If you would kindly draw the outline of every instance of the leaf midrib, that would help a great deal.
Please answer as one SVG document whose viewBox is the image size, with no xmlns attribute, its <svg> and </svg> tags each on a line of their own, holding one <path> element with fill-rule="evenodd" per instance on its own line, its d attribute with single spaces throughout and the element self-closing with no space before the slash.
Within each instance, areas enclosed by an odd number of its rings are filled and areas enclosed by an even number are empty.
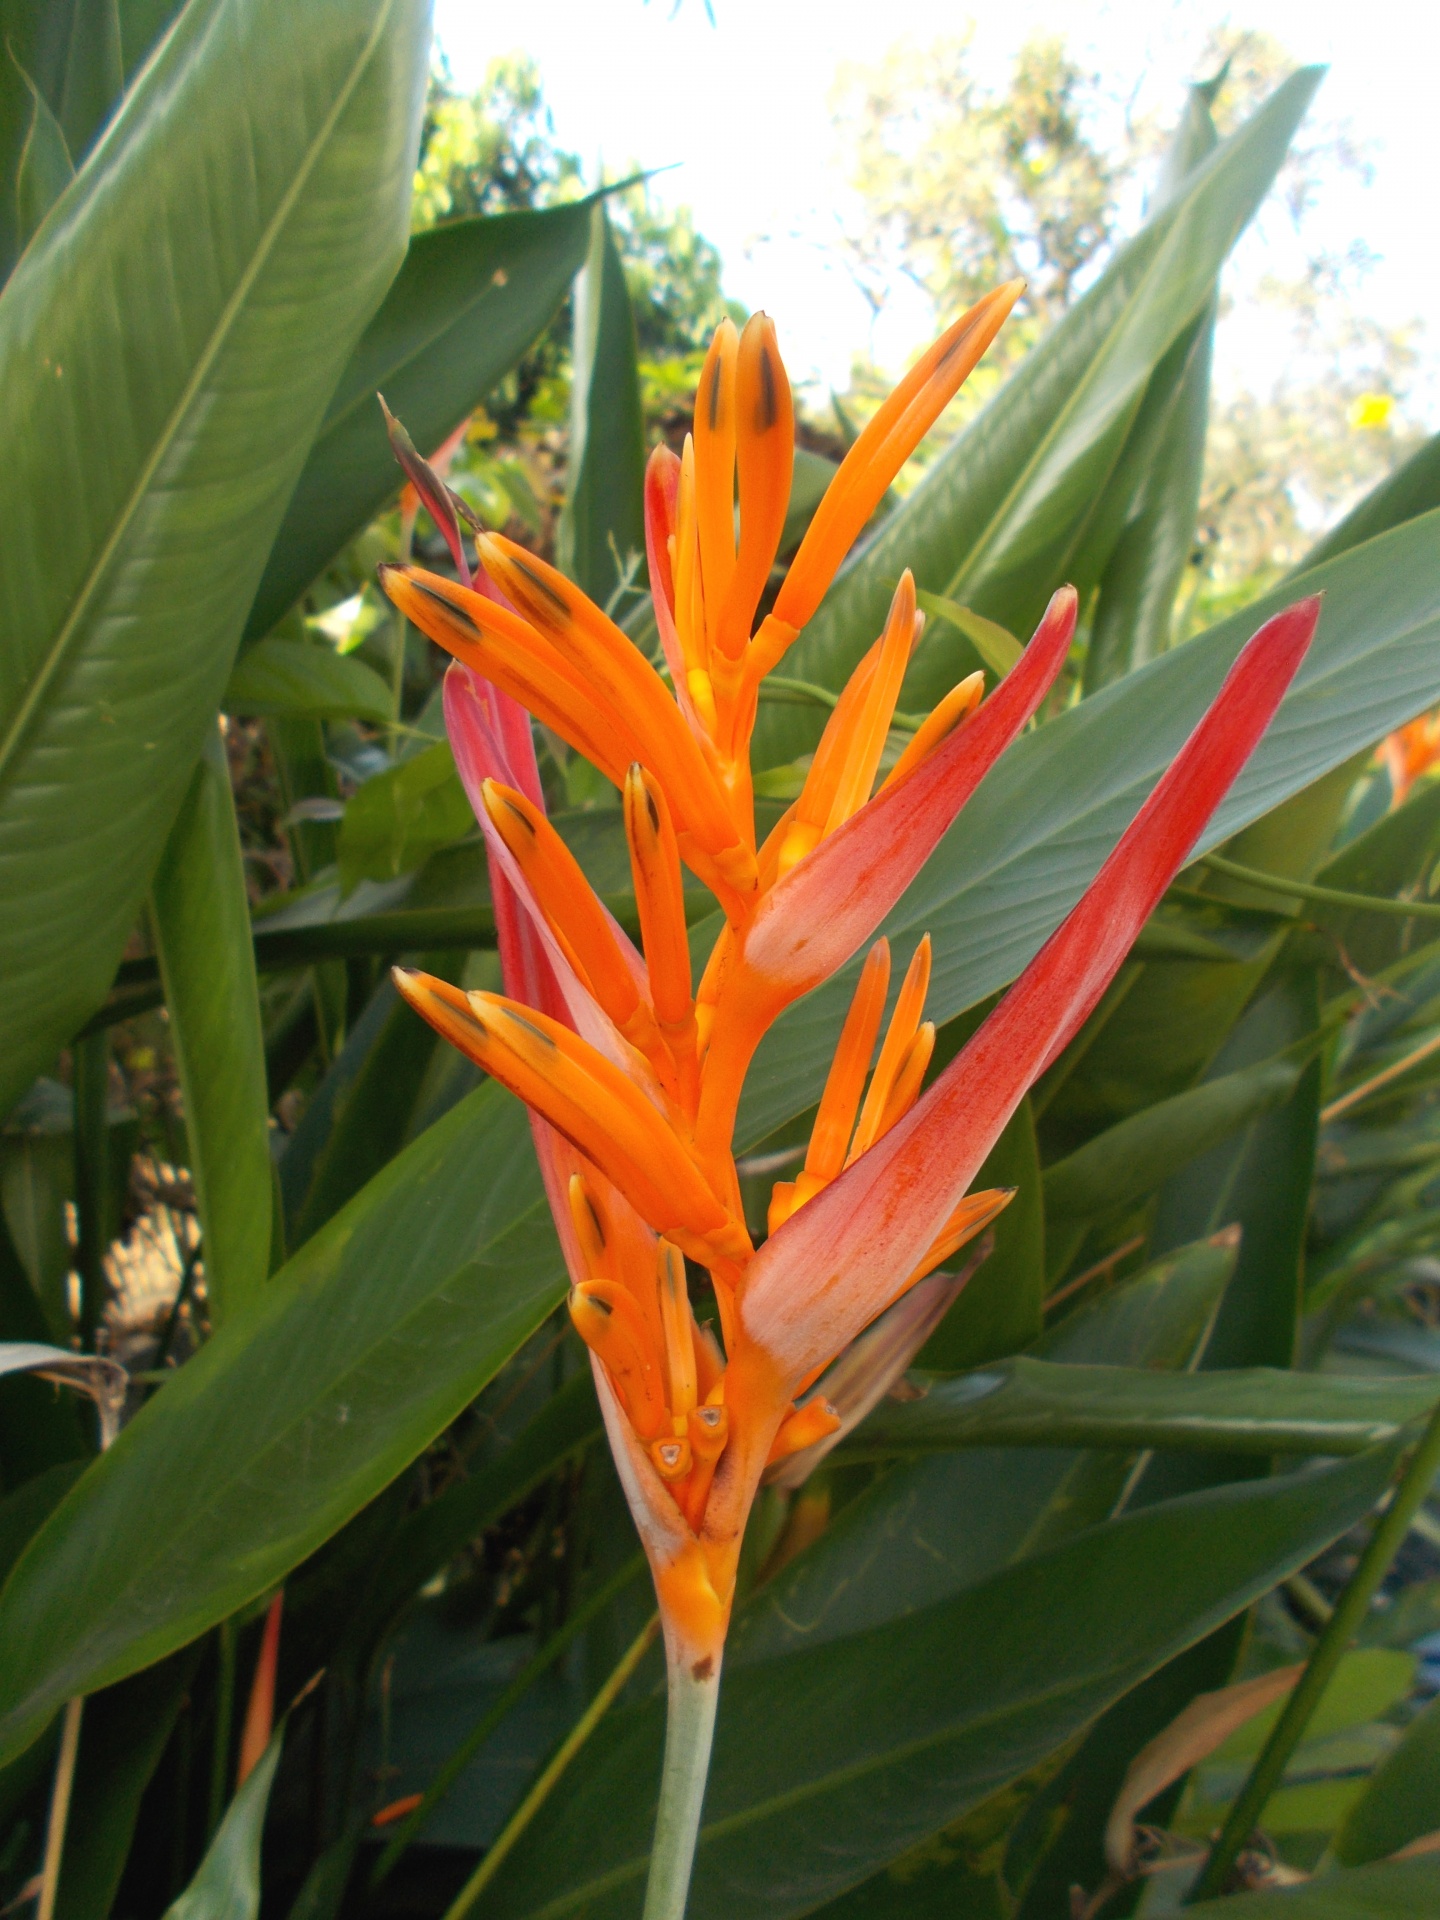
<svg viewBox="0 0 1440 1920">
<path fill-rule="evenodd" d="M 191 375 L 138 475 L 107 537 L 87 571 L 69 613 L 56 634 L 0 744 L 0 788 L 5 783 L 31 721 L 67 655 L 93 599 L 162 462 L 177 439 L 179 431 L 218 356 L 334 130 L 370 62 L 388 24 L 397 0 L 381 0 L 374 27 L 347 79 L 312 140 L 293 179 L 263 231 L 251 259 L 222 310 Z"/>
</svg>

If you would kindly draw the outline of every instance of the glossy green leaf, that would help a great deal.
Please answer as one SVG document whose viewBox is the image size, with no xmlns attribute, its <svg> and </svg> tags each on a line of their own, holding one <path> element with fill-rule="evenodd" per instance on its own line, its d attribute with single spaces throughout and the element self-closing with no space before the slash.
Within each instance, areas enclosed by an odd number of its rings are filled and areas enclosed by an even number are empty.
<svg viewBox="0 0 1440 1920">
<path fill-rule="evenodd" d="M 841 1511 L 823 1535 L 786 1567 L 736 1616 L 727 1659 L 730 1668 L 868 1628 L 953 1596 L 1011 1563 L 1101 1520 L 1110 1512 L 1130 1470 L 1124 1458 L 1093 1459 L 1064 1450 L 1021 1451 L 995 1448 L 910 1462 L 894 1467 Z M 1076 1363 L 1177 1368 L 1191 1362 L 1204 1341 L 1236 1257 L 1233 1243 L 1190 1248 L 1126 1281 L 1091 1306 L 1079 1309 L 1046 1334 L 1035 1350 L 1047 1359 Z"/>
<path fill-rule="evenodd" d="M 127 85 L 134 79 L 140 68 L 183 7 L 184 0 L 118 0 L 122 63 Z"/>
<path fill-rule="evenodd" d="M 380 675 L 357 658 L 337 653 L 331 646 L 269 637 L 248 650 L 234 667 L 222 699 L 223 710 L 240 715 L 310 719 L 356 718 L 382 724 L 394 717 L 391 692 Z"/>
<path fill-rule="evenodd" d="M 688 1910 L 692 1920 L 744 1913 L 758 1920 L 789 1920 L 853 1884 L 1044 1759 L 1129 1687 L 1258 1596 L 1366 1511 L 1384 1488 L 1393 1456 L 1382 1449 L 1332 1469 L 1218 1490 L 1111 1522 L 887 1627 L 728 1672 Z M 658 1700 L 618 1714 L 602 1725 L 491 1886 L 496 1920 L 551 1920 L 582 1913 L 590 1920 L 631 1913 L 645 1866 L 653 1817 L 661 1712 Z"/>
<path fill-rule="evenodd" d="M 381 391 L 424 455 L 434 450 L 494 387 L 546 327 L 585 257 L 590 228 L 589 200 L 550 209 L 452 221 L 413 237 L 398 277 L 343 368 L 280 527 L 245 627 L 249 639 L 267 633 L 330 562 L 399 491 L 400 479 L 375 397 Z"/>
<path fill-rule="evenodd" d="M 351 892 L 361 880 L 390 880 L 421 866 L 430 855 L 474 832 L 474 816 L 457 773 L 449 744 L 441 740 L 365 781 L 348 803 L 341 823 L 337 853 L 341 892 Z"/>
<path fill-rule="evenodd" d="M 1131 509 L 1111 549 L 1099 581 L 1099 601 L 1092 619 L 1085 677 L 1089 692 L 1167 650 L 1175 597 L 1194 547 L 1208 420 L 1215 312 L 1213 303 L 1187 333 L 1182 335 L 1155 373 L 1121 466 L 1144 460 L 1131 491 Z M 1122 487 L 1129 473 L 1116 475 Z"/>
<path fill-rule="evenodd" d="M 644 587 L 643 491 L 646 442 L 641 409 L 635 321 L 621 260 L 602 199 L 591 206 L 589 244 L 585 266 L 576 285 L 568 493 L 556 537 L 559 566 L 600 606 L 608 607 L 623 582 Z"/>
<path fill-rule="evenodd" d="M 928 1008 L 941 1023 L 1012 979 L 1080 895 L 1215 693 L 1231 660 L 1263 620 L 1304 590 L 1325 590 L 1316 640 L 1278 716 L 1201 838 L 1200 849 L 1216 847 L 1440 696 L 1440 518 L 1440 512 L 1380 537 L 1131 674 L 1016 742 L 987 777 L 884 928 L 903 947 L 930 929 L 936 957 Z M 854 983 L 853 965 L 789 1011 L 762 1045 L 742 1103 L 738 1139 L 747 1148 L 817 1099 Z"/>
<path fill-rule="evenodd" d="M 1288 1100 L 1250 1118 L 1243 1129 L 1190 1164 L 1160 1195 L 1151 1243 L 1157 1251 L 1237 1223 L 1243 1232 L 1236 1274 L 1226 1294 L 1204 1364 L 1209 1369 L 1261 1366 L 1288 1367 L 1294 1358 L 1299 1309 L 1302 1253 L 1313 1173 L 1320 1087 L 1319 1063 L 1313 1059 L 1300 1075 Z M 1209 1085 L 1314 1034 L 1318 1023 L 1318 998 L 1314 973 L 1299 971 L 1280 975 L 1248 1011 L 1219 1055 Z"/>
<path fill-rule="evenodd" d="M 110 1913 L 131 1846 L 143 1796 L 173 1730 L 199 1662 L 200 1648 L 188 1648 L 86 1701 L 73 1795 L 78 1815 L 68 1829 L 56 1901 L 57 1920 L 91 1920 Z"/>
<path fill-rule="evenodd" d="M 9 554 L 0 608 L 7 643 L 0 686 L 0 1108 L 6 1107 L 104 996 L 223 689 L 244 614 L 311 437 L 345 356 L 388 281 L 403 246 L 429 22 L 422 0 L 321 0 L 300 12 L 279 0 L 193 0 L 117 115 L 97 166 L 86 167 L 0 294 L 0 429 L 8 452 L 0 487 Z"/>
<path fill-rule="evenodd" d="M 1294 1061 L 1267 1061 L 1210 1079 L 1128 1117 L 1044 1171 L 1044 1196 L 1048 1214 L 1084 1218 L 1115 1212 L 1150 1193 L 1191 1160 L 1217 1146 L 1289 1098 L 1301 1077 L 1302 1065 Z"/>
<path fill-rule="evenodd" d="M 269 1282 L 253 1310 L 224 1328 L 156 1394 L 36 1537 L 0 1597 L 0 1631 L 8 1652 L 0 1683 L 0 1754 L 18 1750 L 64 1699 L 118 1679 L 183 1644 L 272 1586 L 378 1492 L 460 1411 L 561 1297 L 564 1281 L 520 1107 L 488 1082 L 406 1149 Z"/>
<path fill-rule="evenodd" d="M 436 1044 L 434 1034 L 403 1002 L 387 978 L 346 1037 L 344 1046 L 306 1105 L 306 1109 L 279 1162 L 279 1184 L 286 1215 L 286 1245 L 298 1247 L 331 1218 L 398 1151 L 406 1137 L 410 1115 Z"/>
<path fill-rule="evenodd" d="M 261 1758 L 234 1797 L 189 1887 L 166 1911 L 165 1920 L 258 1920 L 261 1896 L 261 1843 L 271 1787 L 280 1757 L 285 1729 L 282 1721 Z"/>
<path fill-rule="evenodd" d="M 183 1095 L 186 1135 L 202 1230 L 207 1296 L 216 1323 L 247 1307 L 269 1273 L 272 1224 L 272 1180 L 265 1057 L 243 861 L 225 748 L 218 731 L 212 729 L 164 850 L 151 892 L 151 916 Z"/>
<path fill-rule="evenodd" d="M 1205 1902 L 1185 1910 L 1205 1920 L 1427 1920 L 1440 1906 L 1440 1859 L 1431 1857 L 1329 1873 L 1303 1885 L 1268 1892 L 1248 1893 Z"/>
<path fill-rule="evenodd" d="M 1440 1700 L 1434 1700 L 1408 1727 L 1400 1744 L 1379 1766 L 1331 1842 L 1336 1859 L 1351 1868 L 1386 1858 L 1414 1841 L 1440 1830 Z"/>
<path fill-rule="evenodd" d="M 947 621 L 971 641 L 986 667 L 997 677 L 1003 677 L 1015 665 L 1023 650 L 1020 642 L 1008 629 L 943 595 L 922 590 L 917 591 L 917 601 L 926 613 Z"/>
<path fill-rule="evenodd" d="M 31 96 L 28 128 L 19 154 L 15 182 L 15 214 L 17 247 L 22 250 L 29 244 L 40 224 L 73 178 L 74 169 L 65 136 L 43 95 L 15 60 L 13 50 L 7 50 L 11 62 Z"/>
<path fill-rule="evenodd" d="M 1029 634 L 1052 591 L 1061 583 L 1119 457 L 1153 371 L 1209 302 L 1221 263 L 1267 191 L 1320 76 L 1308 68 L 1289 78 L 1255 115 L 1195 170 L 1184 190 L 1159 209 L 989 404 L 948 447 L 921 484 L 842 575 L 787 661 L 788 672 L 836 689 L 882 627 L 893 582 L 908 564 L 922 587 L 950 596 L 1019 634 Z M 757 765 L 782 764 L 814 744 L 819 729 L 796 709 L 763 709 Z M 951 684 L 943 648 L 922 649 L 908 678 L 903 706 L 921 711 Z"/>
<path fill-rule="evenodd" d="M 1255 1454 L 1348 1455 L 1394 1439 L 1401 1426 L 1427 1413 L 1440 1397 L 1440 1382 L 1298 1373 L 1272 1368 L 1173 1374 L 1121 1367 L 1061 1364 L 1020 1355 L 981 1372 L 933 1382 L 919 1401 L 882 1404 L 846 1444 L 844 1457 L 857 1458 L 975 1446 L 1097 1447 L 1126 1449 L 1187 1448 Z"/>
</svg>

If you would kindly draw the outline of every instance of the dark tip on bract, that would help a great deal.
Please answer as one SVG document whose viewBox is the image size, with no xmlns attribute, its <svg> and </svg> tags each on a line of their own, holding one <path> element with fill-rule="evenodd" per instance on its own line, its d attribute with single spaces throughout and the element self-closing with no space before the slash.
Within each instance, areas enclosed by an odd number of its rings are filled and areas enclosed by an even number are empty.
<svg viewBox="0 0 1440 1920">
<path fill-rule="evenodd" d="M 763 433 L 770 431 L 776 424 L 778 418 L 777 381 L 768 343 L 762 345 L 759 361 L 760 392 L 756 410 L 755 422 L 757 431 Z"/>
<path fill-rule="evenodd" d="M 701 1683 L 709 1678 L 713 1670 L 714 1664 L 713 1657 L 707 1655 L 692 1665 L 692 1678 Z"/>
</svg>

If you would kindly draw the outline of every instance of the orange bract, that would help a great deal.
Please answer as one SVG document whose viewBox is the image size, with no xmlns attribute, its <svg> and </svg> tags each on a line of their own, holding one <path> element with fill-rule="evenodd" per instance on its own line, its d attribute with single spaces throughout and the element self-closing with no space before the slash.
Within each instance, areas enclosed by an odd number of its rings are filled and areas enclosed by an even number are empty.
<svg viewBox="0 0 1440 1920">
<path fill-rule="evenodd" d="M 917 734 L 891 744 L 902 680 L 924 626 L 908 571 L 897 588 L 884 631 L 858 666 L 824 732 L 800 797 L 757 857 L 748 752 L 759 679 L 812 608 L 895 474 L 989 343 L 1019 289 L 1013 284 L 982 300 L 919 363 L 852 447 L 759 636 L 751 636 L 785 523 L 794 453 L 793 402 L 770 320 L 717 328 L 697 389 L 694 428 L 679 459 L 662 449 L 652 459 L 646 498 L 652 592 L 674 694 L 611 619 L 554 569 L 496 533 L 476 537 L 483 577 L 472 590 L 412 567 L 384 569 L 385 588 L 417 626 L 582 752 L 620 789 L 643 952 L 638 953 L 594 894 L 565 842 L 496 761 L 477 794 L 494 861 L 505 856 L 562 973 L 559 1002 L 547 1011 L 402 971 L 396 978 L 410 1004 L 578 1149 L 582 1168 L 565 1187 L 571 1320 L 602 1370 L 635 1445 L 631 1467 L 647 1499 L 664 1501 L 703 1554 L 704 1579 L 667 1575 L 670 1591 L 702 1591 L 723 1615 L 753 1473 L 833 1431 L 839 1415 L 753 1359 L 739 1369 L 734 1297 L 751 1255 L 731 1146 L 735 1104 L 751 1050 L 779 1005 L 746 941 L 760 901 L 867 808 L 878 783 L 901 787 L 962 729 L 983 696 L 983 674 L 964 679 Z M 935 1029 L 921 1020 L 929 967 L 928 939 L 915 951 L 871 1076 L 889 977 L 889 945 L 878 942 L 862 973 L 801 1174 L 773 1190 L 772 1231 L 826 1187 L 911 1109 L 920 1093 Z M 682 861 L 717 895 L 729 921 L 697 989 L 692 982 Z M 693 1320 L 684 1256 L 708 1269 L 726 1339 L 726 1352 Z M 618 1255 L 614 1209 L 629 1207 L 658 1237 L 654 1259 Z M 927 1269 L 875 1276 L 876 1315 Z M 490 736 L 465 735 L 477 766 L 497 750 Z M 985 1196 L 971 1212 L 987 1220 L 1007 1196 Z M 576 997 L 592 1011 L 574 1032 Z"/>
<path fill-rule="evenodd" d="M 527 1103 L 572 1283 L 568 1310 L 591 1357 L 614 1457 L 654 1573 L 671 1655 L 709 1673 L 719 1660 L 747 1513 L 767 1466 L 822 1444 L 904 1367 L 952 1293 L 934 1283 L 897 1302 L 1001 1214 L 1011 1190 L 966 1191 L 1014 1107 L 1094 1003 L 1271 715 L 1315 627 L 1316 603 L 1304 603 L 1263 629 L 1087 896 L 962 1053 L 926 1092 L 936 1028 L 923 1017 L 932 961 L 928 936 L 916 946 L 885 1022 L 892 959 L 876 930 L 993 763 L 1036 713 L 1066 661 L 1077 615 L 1073 589 L 1056 591 L 1029 647 L 987 700 L 982 674 L 965 677 L 908 739 L 894 726 L 905 671 L 924 629 L 910 572 L 901 575 L 883 628 L 838 698 L 793 805 L 757 848 L 749 752 L 760 683 L 810 617 L 887 487 L 993 338 L 1020 289 L 1013 282 L 976 303 L 911 370 L 850 449 L 757 629 L 787 510 L 795 433 L 790 389 L 768 318 L 718 328 L 698 386 L 694 431 L 679 457 L 657 448 L 645 477 L 649 582 L 670 685 L 612 620 L 555 569 L 496 533 L 480 533 L 475 589 L 409 566 L 382 569 L 385 588 L 411 620 L 456 657 L 445 686 L 446 724 L 488 846 L 507 998 L 397 971 L 399 990 L 434 1027 Z M 753 1052 L 782 1010 L 867 947 L 801 1168 L 771 1192 L 765 1245 L 752 1245 L 733 1148 L 737 1108 Z M 513 699 L 591 761 L 619 790 L 642 948 L 614 920 L 545 816 L 529 729 Z M 716 896 L 727 922 L 694 983 L 682 862 Z M 709 1278 L 724 1344 L 694 1317 L 686 1259 Z M 443 488 L 405 444 L 404 460 L 443 505 Z M 846 1349 L 831 1400 L 810 1388 Z"/>
</svg>

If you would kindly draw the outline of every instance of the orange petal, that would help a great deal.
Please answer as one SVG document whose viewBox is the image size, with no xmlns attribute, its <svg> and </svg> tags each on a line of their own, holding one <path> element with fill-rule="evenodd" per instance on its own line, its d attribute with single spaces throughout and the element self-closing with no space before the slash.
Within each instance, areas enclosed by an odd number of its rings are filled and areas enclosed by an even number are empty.
<svg viewBox="0 0 1440 1920">
<path fill-rule="evenodd" d="M 496 602 L 423 569 L 384 565 L 378 570 L 384 591 L 414 625 L 465 665 L 490 680 L 546 724 L 619 786 L 626 766 L 639 754 L 639 741 L 621 714 L 603 705 L 559 653 L 529 623 Z"/>
<path fill-rule="evenodd" d="M 883 1012 L 890 974 L 889 942 L 882 938 L 874 944 L 862 969 L 831 1066 L 814 1125 L 805 1162 L 805 1171 L 824 1181 L 832 1180 L 842 1169 Z"/>
<path fill-rule="evenodd" d="M 950 327 L 901 381 L 852 445 L 812 520 L 758 640 L 767 670 L 792 637 L 812 616 L 839 567 L 894 478 L 987 349 L 1024 286 L 1017 279 L 991 291 Z M 772 622 L 776 631 L 766 644 Z"/>
<path fill-rule="evenodd" d="M 429 976 L 397 967 L 392 974 L 401 993 L 436 1029 L 549 1122 L 613 1181 L 647 1223 L 702 1259 L 718 1255 L 744 1259 L 749 1253 L 748 1235 L 726 1211 L 660 1113 L 633 1081 L 565 1025 L 495 994 L 467 993 Z"/>
<path fill-rule="evenodd" d="M 882 1137 L 912 1107 L 919 1095 L 935 1047 L 936 1031 L 934 1023 L 928 1021 L 920 1024 L 896 1076 L 882 1114 L 877 1135 Z"/>
<path fill-rule="evenodd" d="M 657 1279 L 664 1334 L 668 1404 L 673 1415 L 687 1416 L 697 1403 L 697 1373 L 693 1334 L 694 1325 L 688 1295 L 683 1257 L 677 1247 L 662 1238 L 657 1253 Z"/>
<path fill-rule="evenodd" d="M 641 746 L 629 758 L 641 760 L 665 789 L 677 820 L 708 854 L 735 867 L 734 885 L 744 890 L 746 879 L 745 847 L 716 776 L 659 676 L 625 634 L 554 568 L 497 535 L 479 535 L 479 548 L 487 572 L 606 703 L 622 713 Z M 748 884 L 753 884 L 754 858 L 748 855 Z"/>
<path fill-rule="evenodd" d="M 817 1395 L 798 1408 L 783 1421 L 771 1447 L 766 1465 L 773 1464 L 802 1449 L 811 1446 L 840 1430 L 841 1418 L 829 1400 Z"/>
<path fill-rule="evenodd" d="M 577 861 L 543 812 L 518 791 L 488 779 L 481 788 L 486 812 L 528 881 L 537 902 L 576 972 L 628 1040 L 649 1054 L 655 1036 L 655 1020 L 643 1000 L 610 921 Z"/>
<path fill-rule="evenodd" d="M 641 1309 L 622 1283 L 595 1279 L 571 1288 L 568 1305 L 572 1324 L 589 1349 L 604 1363 L 631 1423 L 640 1436 L 649 1441 L 669 1428 L 659 1363 Z"/>
<path fill-rule="evenodd" d="M 960 682 L 935 707 L 918 729 L 881 785 L 880 792 L 906 777 L 918 766 L 959 726 L 964 723 L 984 697 L 984 672 L 978 670 Z"/>
<path fill-rule="evenodd" d="M 913 1284 L 949 1259 L 958 1250 L 981 1233 L 1009 1205 L 1017 1190 L 1012 1188 L 977 1191 L 964 1197 L 952 1213 L 907 1284 Z"/>
<path fill-rule="evenodd" d="M 716 328 L 696 392 L 694 414 L 695 506 L 707 640 L 713 645 L 720 613 L 727 600 L 735 567 L 734 511 L 736 436 L 736 362 L 740 339 L 733 322 L 727 318 Z"/>
<path fill-rule="evenodd" d="M 282 1589 L 275 1594 L 268 1609 L 240 1743 L 236 1775 L 236 1789 L 242 1786 L 265 1752 L 273 1731 L 274 1703 L 284 1594 Z"/>
<path fill-rule="evenodd" d="M 917 1033 L 929 983 L 931 968 L 931 943 L 927 933 L 918 944 L 902 986 L 848 1156 L 847 1165 L 863 1154 L 880 1134 L 882 1118 Z"/>
<path fill-rule="evenodd" d="M 719 649 L 730 658 L 738 658 L 748 640 L 751 623 L 774 561 L 787 516 L 794 464 L 794 419 L 791 392 L 771 320 L 764 313 L 753 314 L 740 338 L 737 373 L 737 444 L 740 510 L 740 540 L 736 564 L 716 630 Z"/>
<path fill-rule="evenodd" d="M 906 568 L 893 597 L 877 666 L 848 748 L 824 830 L 828 835 L 869 800 L 914 639 L 917 618 L 913 575 Z"/>
</svg>

